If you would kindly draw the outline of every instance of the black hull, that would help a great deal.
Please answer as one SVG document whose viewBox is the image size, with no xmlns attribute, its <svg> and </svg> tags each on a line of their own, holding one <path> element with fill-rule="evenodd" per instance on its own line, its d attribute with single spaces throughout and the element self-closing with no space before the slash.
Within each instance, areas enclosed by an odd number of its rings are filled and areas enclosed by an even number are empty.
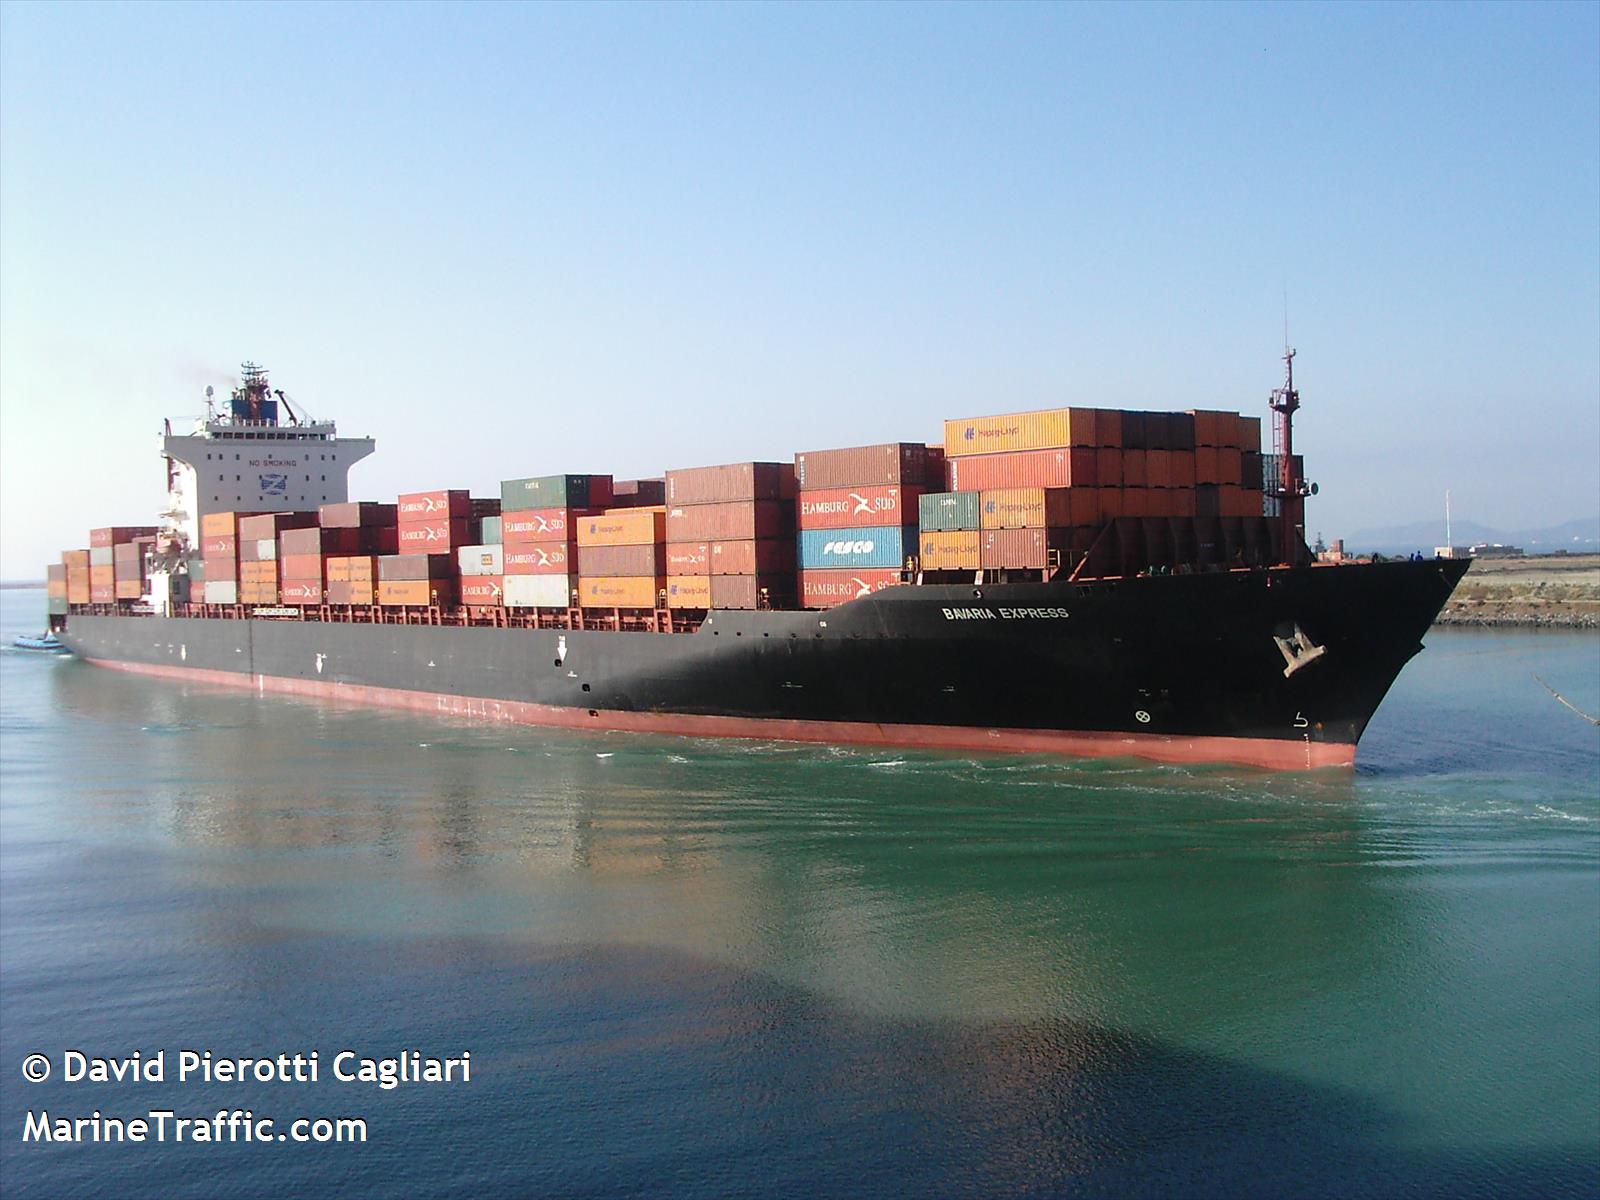
<svg viewBox="0 0 1600 1200">
<path fill-rule="evenodd" d="M 1461 560 L 1144 577 L 1105 582 L 892 588 L 830 611 L 767 612 L 718 611 L 694 634 L 72 615 L 62 638 L 76 654 L 98 663 L 275 690 L 539 724 L 988 749 L 1131 754 L 1161 759 L 1232 761 L 1287 768 L 1348 764 L 1370 718 L 1469 564 Z M 1288 674 L 1281 640 L 1311 659 Z"/>
</svg>

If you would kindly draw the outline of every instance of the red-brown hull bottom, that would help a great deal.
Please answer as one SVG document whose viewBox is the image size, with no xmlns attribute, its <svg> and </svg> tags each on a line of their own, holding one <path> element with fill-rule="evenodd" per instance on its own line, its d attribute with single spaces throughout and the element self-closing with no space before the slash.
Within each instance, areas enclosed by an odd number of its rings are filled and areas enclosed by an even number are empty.
<svg viewBox="0 0 1600 1200">
<path fill-rule="evenodd" d="M 538 726 L 706 737 L 726 737 L 845 744 L 918 747 L 989 752 L 1057 754 L 1076 757 L 1135 757 L 1170 763 L 1217 762 L 1293 771 L 1353 766 L 1356 748 L 1353 744 L 1250 738 L 1172 736 L 1123 732 L 1086 732 L 752 718 L 658 712 L 591 710 L 344 683 L 90 658 L 95 665 L 144 675 L 472 719 Z"/>
</svg>

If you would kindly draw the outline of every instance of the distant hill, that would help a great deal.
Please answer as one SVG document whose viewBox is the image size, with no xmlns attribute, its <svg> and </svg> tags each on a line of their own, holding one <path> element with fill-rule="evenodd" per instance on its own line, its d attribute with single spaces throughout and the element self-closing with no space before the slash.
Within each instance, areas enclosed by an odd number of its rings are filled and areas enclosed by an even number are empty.
<svg viewBox="0 0 1600 1200">
<path fill-rule="evenodd" d="M 1558 525 L 1534 529 L 1497 529 L 1464 519 L 1453 520 L 1451 528 L 1454 543 L 1461 546 L 1484 542 L 1515 545 L 1530 552 L 1549 553 L 1559 549 L 1592 553 L 1600 550 L 1600 517 L 1573 519 Z M 1415 550 L 1429 551 L 1445 542 L 1445 522 L 1441 517 L 1430 520 L 1361 530 L 1345 537 L 1346 549 L 1352 552 L 1408 553 Z"/>
</svg>

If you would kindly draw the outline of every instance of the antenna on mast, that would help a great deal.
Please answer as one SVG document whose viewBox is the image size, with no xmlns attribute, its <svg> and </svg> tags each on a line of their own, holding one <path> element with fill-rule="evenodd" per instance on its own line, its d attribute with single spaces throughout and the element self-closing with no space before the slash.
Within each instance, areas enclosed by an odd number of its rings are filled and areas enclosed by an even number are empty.
<svg viewBox="0 0 1600 1200">
<path fill-rule="evenodd" d="M 1301 404 L 1293 379 L 1293 362 L 1296 352 L 1287 342 L 1287 309 L 1285 300 L 1285 320 L 1286 338 L 1283 359 L 1286 370 L 1286 384 L 1270 394 L 1269 403 L 1274 419 L 1274 453 L 1277 460 L 1277 478 L 1269 482 L 1269 492 L 1279 500 L 1282 525 L 1279 562 L 1295 566 L 1301 559 L 1300 548 L 1303 538 L 1305 497 L 1315 493 L 1306 483 L 1293 455 L 1292 419 Z"/>
</svg>

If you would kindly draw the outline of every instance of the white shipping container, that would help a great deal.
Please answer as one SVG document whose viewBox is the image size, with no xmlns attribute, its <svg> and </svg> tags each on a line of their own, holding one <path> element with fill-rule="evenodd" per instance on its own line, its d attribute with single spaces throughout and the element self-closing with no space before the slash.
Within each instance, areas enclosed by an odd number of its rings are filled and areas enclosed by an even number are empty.
<svg viewBox="0 0 1600 1200">
<path fill-rule="evenodd" d="M 210 604 L 233 605 L 238 603 L 238 586 L 236 581 L 206 581 L 204 585 L 205 593 L 205 603 Z"/>
<path fill-rule="evenodd" d="M 570 605 L 573 582 L 570 576 L 558 574 L 554 575 L 509 575 L 504 578 L 504 603 L 508 606 L 565 608 Z"/>
<path fill-rule="evenodd" d="M 92 547 L 89 552 L 91 566 L 99 566 L 114 565 L 114 547 Z"/>
<path fill-rule="evenodd" d="M 276 561 L 278 556 L 278 543 L 276 539 L 259 539 L 256 543 L 256 551 L 257 561 Z"/>
<path fill-rule="evenodd" d="M 464 576 L 488 576 L 504 574 L 504 559 L 503 546 L 499 544 L 466 545 L 458 549 L 459 573 Z"/>
</svg>

